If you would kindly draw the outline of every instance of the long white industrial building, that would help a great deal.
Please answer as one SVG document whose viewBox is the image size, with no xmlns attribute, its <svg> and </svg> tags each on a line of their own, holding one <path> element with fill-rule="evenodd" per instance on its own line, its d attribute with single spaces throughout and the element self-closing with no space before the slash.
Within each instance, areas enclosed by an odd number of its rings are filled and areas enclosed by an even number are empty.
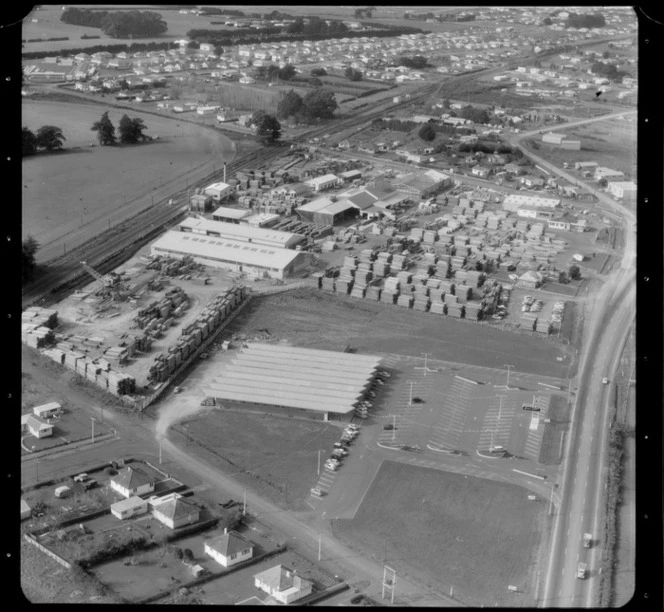
<svg viewBox="0 0 664 612">
<path fill-rule="evenodd" d="M 181 231 L 213 236 L 257 244 L 272 247 L 292 249 L 305 239 L 303 235 L 271 229 L 266 229 L 240 223 L 241 224 L 210 220 L 203 218 L 189 217 L 178 224 Z"/>
<path fill-rule="evenodd" d="M 168 231 L 152 244 L 150 252 L 154 255 L 164 255 L 180 259 L 189 255 L 197 262 L 210 267 L 244 273 L 248 276 L 259 278 L 265 277 L 283 279 L 304 270 L 310 263 L 311 257 L 310 253 L 283 248 L 270 247 L 249 242 L 178 231 Z"/>
<path fill-rule="evenodd" d="M 252 343 L 222 368 L 219 375 L 212 380 L 204 391 L 208 397 L 213 397 L 223 404 L 224 400 L 238 402 L 259 404 L 292 412 L 305 411 L 306 416 L 328 420 L 331 415 L 344 415 L 350 413 L 364 396 L 381 361 L 380 357 L 266 344 Z"/>
</svg>

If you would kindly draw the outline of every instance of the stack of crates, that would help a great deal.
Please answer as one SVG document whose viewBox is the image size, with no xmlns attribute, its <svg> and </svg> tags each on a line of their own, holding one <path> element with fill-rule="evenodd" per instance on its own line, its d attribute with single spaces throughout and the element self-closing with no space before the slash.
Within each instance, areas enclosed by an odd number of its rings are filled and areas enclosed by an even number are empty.
<svg viewBox="0 0 664 612">
<path fill-rule="evenodd" d="M 394 270 L 404 270 L 407 264 L 405 256 L 400 254 L 393 254 L 391 265 Z"/>
<path fill-rule="evenodd" d="M 397 299 L 397 305 L 407 308 L 411 308 L 414 300 L 411 293 L 402 293 Z"/>
<path fill-rule="evenodd" d="M 411 228 L 409 236 L 409 239 L 417 243 L 422 242 L 424 233 L 424 230 L 421 228 Z"/>
<path fill-rule="evenodd" d="M 380 300 L 381 292 L 381 288 L 377 285 L 369 285 L 366 290 L 365 299 L 373 300 L 376 301 Z"/>
<path fill-rule="evenodd" d="M 465 306 L 465 318 L 476 321 L 481 319 L 483 310 L 482 308 L 482 304 L 478 302 L 468 302 Z"/>
<path fill-rule="evenodd" d="M 384 286 L 381 295 L 380 301 L 391 304 L 395 303 L 399 295 L 400 283 L 398 279 L 394 277 L 387 277 L 384 282 Z"/>
</svg>

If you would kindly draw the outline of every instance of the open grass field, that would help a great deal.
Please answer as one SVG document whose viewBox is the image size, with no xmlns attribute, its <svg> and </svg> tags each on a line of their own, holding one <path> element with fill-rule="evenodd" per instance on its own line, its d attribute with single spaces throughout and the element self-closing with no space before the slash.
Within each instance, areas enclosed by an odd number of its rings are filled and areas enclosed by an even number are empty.
<svg viewBox="0 0 664 612">
<path fill-rule="evenodd" d="M 333 520 L 334 533 L 349 545 L 386 563 L 397 570 L 397 591 L 399 575 L 417 574 L 429 585 L 447 594 L 453 587 L 453 596 L 465 604 L 508 607 L 534 606 L 534 594 L 532 586 L 534 553 L 539 540 L 539 521 L 543 506 L 528 500 L 526 490 L 514 485 L 507 485 L 445 472 L 386 461 L 382 465 L 354 519 Z M 517 585 L 519 593 L 508 592 L 508 585 Z"/>
<path fill-rule="evenodd" d="M 225 412 L 223 408 L 214 408 L 180 422 L 174 429 L 180 435 L 175 437 L 175 443 L 188 445 L 186 451 L 201 458 L 210 464 L 281 507 L 296 510 L 308 509 L 304 502 L 317 477 L 318 449 L 331 449 L 342 433 L 339 426 L 327 423 L 267 416 L 263 414 L 249 414 L 241 411 Z"/>
<path fill-rule="evenodd" d="M 230 139 L 217 131 L 175 119 L 97 105 L 59 102 L 28 101 L 23 104 L 23 125 L 35 130 L 46 124 L 61 127 L 66 138 L 65 152 L 24 158 L 23 165 L 22 223 L 24 236 L 30 234 L 44 247 L 85 226 L 109 219 L 115 225 L 122 215 L 130 216 L 151 203 L 150 194 L 169 181 L 174 188 L 185 188 L 187 174 L 208 166 L 212 172 L 214 162 L 220 167 L 223 160 L 232 161 L 235 155 L 235 145 Z M 100 147 L 90 127 L 107 110 L 116 128 L 123 114 L 144 119 L 150 136 L 160 136 L 158 141 L 130 146 Z M 145 196 L 139 201 L 133 201 L 139 196 Z"/>
<path fill-rule="evenodd" d="M 628 180 L 636 179 L 636 123 L 632 117 L 621 120 L 615 120 L 600 121 L 566 130 L 556 130 L 581 140 L 581 151 L 568 151 L 540 145 L 536 153 L 551 162 L 562 167 L 563 161 L 572 164 L 578 161 L 596 161 L 599 165 L 624 172 Z M 526 139 L 524 146 L 531 148 L 530 142 Z"/>
<path fill-rule="evenodd" d="M 511 363 L 516 371 L 555 377 L 565 377 L 567 368 L 555 360 L 563 350 L 560 346 L 537 338 L 518 335 L 486 325 L 423 313 L 390 305 L 348 298 L 314 289 L 303 288 L 282 294 L 255 298 L 228 328 L 229 332 L 243 333 L 248 336 L 257 335 L 259 330 L 267 328 L 274 338 L 287 340 L 297 346 L 341 351 L 349 343 L 359 353 L 394 353 L 420 357 L 425 351 L 434 359 L 501 369 L 505 363 Z"/>
</svg>

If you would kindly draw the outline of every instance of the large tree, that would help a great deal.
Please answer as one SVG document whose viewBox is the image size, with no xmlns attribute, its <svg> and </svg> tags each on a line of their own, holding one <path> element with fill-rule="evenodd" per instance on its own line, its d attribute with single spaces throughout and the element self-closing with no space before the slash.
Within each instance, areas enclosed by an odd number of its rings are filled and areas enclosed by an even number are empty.
<svg viewBox="0 0 664 612">
<path fill-rule="evenodd" d="M 326 88 L 318 88 L 307 93 L 303 100 L 307 113 L 312 118 L 316 118 L 327 119 L 332 118 L 334 112 L 338 107 L 333 91 Z"/>
<path fill-rule="evenodd" d="M 147 38 L 160 36 L 166 32 L 168 28 L 167 24 L 162 18 L 161 14 L 151 11 L 135 11 L 125 11 L 109 12 L 103 19 L 101 25 L 102 31 L 108 36 L 116 38 Z"/>
<path fill-rule="evenodd" d="M 421 139 L 425 141 L 430 142 L 434 140 L 436 136 L 436 132 L 434 126 L 429 123 L 425 123 L 418 131 L 418 135 Z"/>
<path fill-rule="evenodd" d="M 118 128 L 120 135 L 120 142 L 124 144 L 134 144 L 141 140 L 145 140 L 146 136 L 142 133 L 147 129 L 142 119 L 138 118 L 132 119 L 125 114 L 121 119 Z"/>
<path fill-rule="evenodd" d="M 286 64 L 285 66 L 278 71 L 278 75 L 279 79 L 287 81 L 291 80 L 296 74 L 296 70 L 294 66 L 290 64 Z"/>
<path fill-rule="evenodd" d="M 281 125 L 277 118 L 266 113 L 257 124 L 257 133 L 263 142 L 268 144 L 272 144 L 278 141 L 281 136 Z"/>
<path fill-rule="evenodd" d="M 353 68 L 349 66 L 345 69 L 344 73 L 346 77 L 347 78 L 352 81 L 357 81 L 361 80 L 363 75 L 361 71 L 353 69 Z"/>
<path fill-rule="evenodd" d="M 22 153 L 23 157 L 33 155 L 37 152 L 37 142 L 35 134 L 27 127 L 22 127 Z"/>
<path fill-rule="evenodd" d="M 303 98 L 292 89 L 279 101 L 277 108 L 277 117 L 283 119 L 288 117 L 295 116 L 301 112 L 303 108 Z"/>
<path fill-rule="evenodd" d="M 23 282 L 30 279 L 32 276 L 36 267 L 35 256 L 40 247 L 39 243 L 31 236 L 28 236 L 22 243 L 22 278 Z"/>
<path fill-rule="evenodd" d="M 115 128 L 108 115 L 108 111 L 105 111 L 100 120 L 96 122 L 92 125 L 91 130 L 97 132 L 97 136 L 101 146 L 113 145 L 116 144 Z"/>
<path fill-rule="evenodd" d="M 66 139 L 62 133 L 62 129 L 56 126 L 45 125 L 39 128 L 36 134 L 36 146 L 47 151 L 60 150 L 63 148 L 63 143 Z"/>
</svg>

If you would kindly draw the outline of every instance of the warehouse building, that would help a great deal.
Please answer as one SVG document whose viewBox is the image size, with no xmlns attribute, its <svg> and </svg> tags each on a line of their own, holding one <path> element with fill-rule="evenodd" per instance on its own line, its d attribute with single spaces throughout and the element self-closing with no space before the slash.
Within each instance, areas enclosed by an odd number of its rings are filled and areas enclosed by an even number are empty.
<svg viewBox="0 0 664 612">
<path fill-rule="evenodd" d="M 358 216 L 358 211 L 356 207 L 346 199 L 335 201 L 325 197 L 320 197 L 304 205 L 297 208 L 296 211 L 304 220 L 320 225 L 333 225 L 349 218 L 353 218 Z"/>
<path fill-rule="evenodd" d="M 152 244 L 151 253 L 179 258 L 190 256 L 197 262 L 209 267 L 240 272 L 254 278 L 272 278 L 283 279 L 305 269 L 310 263 L 311 254 L 305 252 L 282 248 L 270 247 L 261 244 L 206 235 L 195 235 L 189 232 L 169 231 Z"/>
<path fill-rule="evenodd" d="M 633 200 L 636 196 L 637 187 L 635 183 L 631 181 L 608 181 L 608 191 L 617 198 L 629 201 Z"/>
<path fill-rule="evenodd" d="M 421 198 L 426 198 L 436 194 L 445 188 L 453 184 L 452 178 L 445 174 L 432 169 L 425 172 L 405 174 L 397 178 L 393 184 L 397 190 L 407 194 Z"/>
<path fill-rule="evenodd" d="M 327 174 L 322 176 L 316 177 L 304 182 L 316 192 L 325 190 L 330 189 L 337 186 L 343 182 L 343 181 L 333 174 Z"/>
<path fill-rule="evenodd" d="M 219 371 L 219 375 L 204 390 L 206 396 L 215 398 L 219 404 L 228 401 L 262 405 L 270 412 L 323 420 L 338 419 L 351 413 L 369 388 L 381 361 L 381 357 L 321 350 L 279 346 L 268 344 L 252 343 Z"/>
<path fill-rule="evenodd" d="M 563 149 L 574 150 L 581 150 L 581 141 L 578 139 L 574 139 L 562 134 L 552 132 L 548 132 L 542 136 L 542 143 L 549 144 Z"/>
<path fill-rule="evenodd" d="M 512 212 L 517 212 L 520 208 L 525 206 L 541 208 L 555 208 L 560 205 L 560 199 L 556 198 L 547 198 L 538 196 L 509 194 L 503 201 L 502 206 L 504 210 Z"/>
<path fill-rule="evenodd" d="M 293 249 L 300 243 L 306 239 L 303 235 L 251 226 L 245 223 L 239 224 L 229 223 L 201 218 L 189 217 L 179 224 L 179 231 L 211 236 L 275 248 Z"/>
<path fill-rule="evenodd" d="M 253 214 L 250 209 L 240 209 L 222 206 L 216 209 L 212 214 L 212 219 L 215 221 L 237 224 L 243 219 Z"/>
<path fill-rule="evenodd" d="M 232 192 L 232 188 L 229 184 L 222 182 L 217 182 L 210 185 L 204 188 L 203 193 L 208 196 L 212 197 L 213 201 L 218 202 L 228 198 Z"/>
</svg>

